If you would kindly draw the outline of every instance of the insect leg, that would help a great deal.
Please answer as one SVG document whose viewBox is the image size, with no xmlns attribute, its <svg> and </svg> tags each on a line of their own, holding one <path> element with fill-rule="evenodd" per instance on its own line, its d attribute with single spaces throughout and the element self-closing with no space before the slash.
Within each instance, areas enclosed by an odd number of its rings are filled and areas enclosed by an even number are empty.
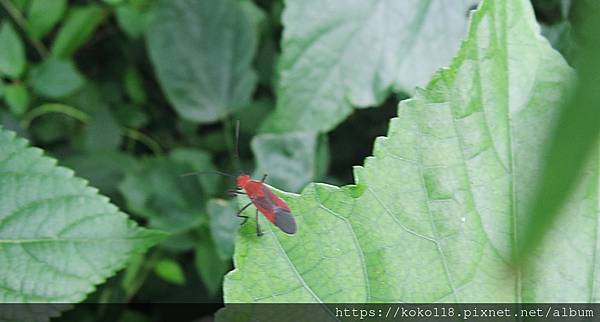
<svg viewBox="0 0 600 322">
<path fill-rule="evenodd" d="M 260 229 L 259 222 L 258 213 L 258 209 L 256 209 L 256 229 L 257 237 L 259 237 L 263 235 L 263 233 Z"/>
<path fill-rule="evenodd" d="M 249 217 L 244 215 L 241 215 L 241 213 L 253 203 L 250 202 L 240 209 L 238 211 L 236 214 L 237 217 L 244 218 L 243 222 L 239 225 L 242 225 L 246 223 Z"/>
<path fill-rule="evenodd" d="M 264 174 L 261 180 L 261 183 L 264 183 L 267 177 L 267 174 Z"/>
<path fill-rule="evenodd" d="M 230 190 L 227 190 L 227 193 L 231 195 L 247 195 L 247 194 L 241 191 L 236 190 L 232 189 L 228 189 Z"/>
</svg>

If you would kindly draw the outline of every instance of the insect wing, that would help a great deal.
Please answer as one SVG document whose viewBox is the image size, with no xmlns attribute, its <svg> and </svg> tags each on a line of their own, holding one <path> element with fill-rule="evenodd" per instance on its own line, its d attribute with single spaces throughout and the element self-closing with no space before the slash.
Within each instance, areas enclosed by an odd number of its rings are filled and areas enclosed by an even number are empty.
<svg viewBox="0 0 600 322">
<path fill-rule="evenodd" d="M 269 199 L 275 206 L 273 212 L 275 214 L 273 223 L 283 231 L 289 234 L 295 234 L 297 230 L 297 226 L 294 218 L 288 205 L 268 188 L 265 186 L 263 186 L 263 190 L 265 197 Z"/>
<path fill-rule="evenodd" d="M 274 224 L 278 227 L 284 232 L 288 234 L 295 234 L 297 230 L 297 226 L 294 218 L 289 210 L 283 208 L 277 207 L 274 212 L 275 214 L 275 220 Z"/>
<path fill-rule="evenodd" d="M 290 211 L 290 210 L 287 204 L 270 190 L 267 186 L 263 186 L 263 194 L 277 207 Z"/>
<path fill-rule="evenodd" d="M 297 230 L 297 226 L 294 218 L 287 204 L 277 196 L 267 187 L 263 185 L 262 190 L 262 196 L 253 198 L 252 201 L 258 210 L 271 222 L 287 234 L 295 234 Z"/>
<path fill-rule="evenodd" d="M 260 197 L 256 197 L 251 199 L 254 205 L 267 219 L 273 223 L 275 223 L 275 216 L 274 211 L 275 207 L 274 202 L 270 200 L 268 196 L 262 196 Z"/>
</svg>

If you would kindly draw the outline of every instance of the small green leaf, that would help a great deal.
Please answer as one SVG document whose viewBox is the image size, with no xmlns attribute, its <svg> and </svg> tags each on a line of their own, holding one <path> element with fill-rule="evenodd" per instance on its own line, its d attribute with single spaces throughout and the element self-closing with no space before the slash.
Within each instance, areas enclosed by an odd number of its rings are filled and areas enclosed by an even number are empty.
<svg viewBox="0 0 600 322">
<path fill-rule="evenodd" d="M 167 282 L 179 285 L 184 285 L 186 280 L 185 275 L 181 267 L 178 262 L 170 259 L 160 259 L 156 264 L 154 268 L 154 272 L 162 279 Z"/>
<path fill-rule="evenodd" d="M 20 11 L 24 11 L 27 6 L 29 2 L 29 0 L 12 0 L 11 3 Z"/>
<path fill-rule="evenodd" d="M 50 57 L 42 63 L 32 68 L 29 74 L 29 83 L 37 94 L 50 98 L 58 99 L 66 97 L 72 94 L 83 86 L 85 82 L 84 76 L 80 73 L 75 65 L 72 61 L 54 57 Z"/>
<path fill-rule="evenodd" d="M 116 14 L 117 22 L 120 28 L 131 38 L 138 38 L 144 34 L 148 27 L 149 22 L 151 13 L 147 8 L 134 5 L 134 4 L 129 3 L 118 6 L 116 9 Z"/>
<path fill-rule="evenodd" d="M 26 60 L 24 46 L 22 41 L 10 22 L 4 21 L 0 26 L 0 73 L 15 79 L 20 77 L 26 68 Z"/>
<path fill-rule="evenodd" d="M 123 2 L 123 0 L 103 0 L 103 2 L 107 3 L 107 4 L 115 6 L 116 5 L 122 4 Z"/>
<path fill-rule="evenodd" d="M 313 132 L 288 132 L 290 133 L 276 134 L 269 133 L 256 135 L 252 140 L 251 145 L 257 164 L 257 168 L 254 172 L 254 177 L 259 178 L 264 174 L 268 175 L 267 182 L 271 185 L 290 191 L 297 192 L 312 180 L 315 174 L 316 166 L 315 162 L 317 147 L 317 135 Z"/>
<path fill-rule="evenodd" d="M 5 91 L 5 100 L 11 111 L 14 115 L 19 116 L 23 114 L 27 111 L 30 101 L 30 97 L 27 88 L 21 83 L 16 84 L 11 84 L 6 86 Z"/>
<path fill-rule="evenodd" d="M 4 79 L 3 81 L 0 77 L 0 97 L 1 99 L 4 95 L 5 87 Z"/>
<path fill-rule="evenodd" d="M 136 254 L 143 252 L 163 238 L 164 233 L 138 227 L 104 197 L 97 194 L 97 190 L 88 186 L 86 181 L 73 176 L 73 171 L 55 165 L 56 160 L 43 156 L 41 150 L 29 147 L 27 141 L 16 137 L 12 132 L 0 130 L 0 301 L 4 303 L 27 302 L 64 303 L 79 302 L 98 285 L 123 267 Z"/>
<path fill-rule="evenodd" d="M 131 100 L 136 104 L 143 104 L 147 101 L 147 96 L 144 88 L 142 79 L 136 67 L 131 64 L 125 71 L 123 80 L 125 91 Z"/>
<path fill-rule="evenodd" d="M 468 9 L 473 1 L 454 1 L 450 6 L 446 0 L 419 1 L 402 1 L 392 0 L 374 1 L 352 0 L 324 1 L 318 0 L 286 0 L 282 19 L 284 27 L 281 58 L 278 65 L 280 78 L 277 91 L 278 97 L 276 112 L 264 125 L 264 130 L 281 132 L 306 130 L 326 132 L 330 130 L 351 113 L 354 107 L 368 107 L 380 104 L 391 91 L 401 91 L 412 92 L 417 85 L 424 85 L 434 71 L 450 61 L 466 31 Z"/>
<path fill-rule="evenodd" d="M 243 132 L 248 133 L 248 135 L 254 135 L 260 127 L 264 120 L 274 108 L 274 103 L 271 99 L 265 98 L 261 98 L 251 102 L 246 108 L 236 111 L 233 116 L 233 119 L 240 121 L 240 131 Z"/>
<path fill-rule="evenodd" d="M 129 128 L 138 129 L 143 127 L 149 123 L 150 119 L 149 115 L 139 106 L 130 104 L 123 104 L 121 107 L 114 111 L 114 115 L 118 122 L 124 126 Z"/>
<path fill-rule="evenodd" d="M 175 109 L 183 118 L 196 123 L 207 123 L 219 120 L 247 104 L 256 84 L 257 77 L 251 66 L 257 44 L 256 28 L 251 19 L 238 1 L 232 0 L 163 0 L 158 7 L 153 21 L 150 25 L 147 36 L 150 56 L 162 88 Z"/>
<path fill-rule="evenodd" d="M 68 58 L 82 45 L 88 40 L 96 29 L 106 16 L 105 11 L 100 7 L 96 5 L 86 5 L 88 6 L 72 7 L 70 10 L 51 47 L 52 54 L 58 57 L 64 58 Z"/>
<path fill-rule="evenodd" d="M 27 12 L 28 30 L 29 34 L 34 38 L 39 39 L 43 37 L 58 23 L 65 13 L 67 6 L 67 0 L 32 0 Z"/>
<path fill-rule="evenodd" d="M 242 219 L 237 217 L 237 203 L 235 200 L 227 201 L 220 199 L 211 199 L 207 205 L 207 210 L 209 217 L 209 222 L 210 232 L 218 254 L 222 260 L 229 260 L 233 254 L 235 237 L 240 225 Z"/>
<path fill-rule="evenodd" d="M 196 269 L 208 291 L 213 295 L 217 294 L 222 285 L 223 277 L 229 268 L 230 264 L 229 260 L 225 260 L 220 257 L 211 238 L 207 236 L 208 232 L 207 230 L 201 230 L 203 231 L 201 239 L 198 243 L 195 250 L 195 265 Z"/>
</svg>

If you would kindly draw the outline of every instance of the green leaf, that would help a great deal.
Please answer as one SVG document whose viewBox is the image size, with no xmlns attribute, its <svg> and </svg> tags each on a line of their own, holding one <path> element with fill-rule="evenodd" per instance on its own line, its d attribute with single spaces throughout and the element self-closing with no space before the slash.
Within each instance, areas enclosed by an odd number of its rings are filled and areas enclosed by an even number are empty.
<svg viewBox="0 0 600 322">
<path fill-rule="evenodd" d="M 237 212 L 237 203 L 234 201 L 227 201 L 220 199 L 210 199 L 207 205 L 207 210 L 209 217 L 209 222 L 210 232 L 219 257 L 223 260 L 230 260 L 233 254 L 235 237 L 241 222 L 241 219 L 236 216 Z"/>
<path fill-rule="evenodd" d="M 527 208 L 534 190 L 533 182 L 540 174 L 540 164 L 552 124 L 556 121 L 560 105 L 573 81 L 572 71 L 561 56 L 541 36 L 530 4 L 527 0 L 485 1 L 472 17 L 467 37 L 450 66 L 435 75 L 424 90 L 418 90 L 413 99 L 400 102 L 398 117 L 391 120 L 387 137 L 375 140 L 373 156 L 366 159 L 364 166 L 355 168 L 356 185 L 339 188 L 324 184 L 312 184 L 299 195 L 278 193 L 289 204 L 298 224 L 298 234 L 288 236 L 260 216 L 264 237 L 256 237 L 254 219 L 242 227 L 234 255 L 235 270 L 227 275 L 224 284 L 224 301 L 228 303 L 249 302 L 538 302 L 597 302 L 598 289 L 596 264 L 599 194 L 599 163 L 597 154 L 590 162 L 548 233 L 541 248 L 532 253 L 525 269 L 514 271 L 511 263 L 521 229 L 528 218 Z"/>
<path fill-rule="evenodd" d="M 70 10 L 51 47 L 51 53 L 55 56 L 65 58 L 72 56 L 74 52 L 88 40 L 105 17 L 106 13 L 102 8 L 96 5 L 86 5 L 88 6 L 72 7 Z"/>
<path fill-rule="evenodd" d="M 156 264 L 154 268 L 154 272 L 162 279 L 170 283 L 181 285 L 185 285 L 185 275 L 181 267 L 178 262 L 170 259 L 160 259 Z"/>
<path fill-rule="evenodd" d="M 0 79 L 0 98 L 2 98 L 4 96 L 5 86 L 4 80 Z"/>
<path fill-rule="evenodd" d="M 195 251 L 195 266 L 197 271 L 210 294 L 215 295 L 217 294 L 222 285 L 223 277 L 229 268 L 230 264 L 230 260 L 225 260 L 220 257 L 211 238 L 208 237 L 208 231 L 204 229 L 200 240 L 197 245 Z"/>
<path fill-rule="evenodd" d="M 444 0 L 420 1 L 398 1 L 394 0 L 374 1 L 353 0 L 349 1 L 287 0 L 283 16 L 284 33 L 279 68 L 280 75 L 276 113 L 267 121 L 264 129 L 279 132 L 299 130 L 329 131 L 353 111 L 353 107 L 368 107 L 380 104 L 392 90 L 412 92 L 416 85 L 424 85 L 434 71 L 448 63 L 456 51 L 466 30 L 468 8 L 471 1 L 459 1 L 450 5 Z"/>
<path fill-rule="evenodd" d="M 54 57 L 50 57 L 42 63 L 32 68 L 29 74 L 29 83 L 37 94 L 45 97 L 57 99 L 66 97 L 72 94 L 83 86 L 85 82 L 84 76 L 78 71 L 76 65 L 71 61 Z"/>
<path fill-rule="evenodd" d="M 73 176 L 73 172 L 67 168 L 57 167 L 54 159 L 43 156 L 41 150 L 29 147 L 26 140 L 15 137 L 14 133 L 0 129 L 0 301 L 4 303 L 11 302 L 79 302 L 99 284 L 123 267 L 134 254 L 142 252 L 159 241 L 165 234 L 139 227 L 105 198 L 97 194 L 97 190 L 88 186 L 86 181 Z"/>
<path fill-rule="evenodd" d="M 26 67 L 26 60 L 24 46 L 22 41 L 10 22 L 4 21 L 0 26 L 0 75 L 3 74 L 12 78 L 20 78 Z"/>
<path fill-rule="evenodd" d="M 32 0 L 27 12 L 28 30 L 29 34 L 34 38 L 39 39 L 43 37 L 58 23 L 65 13 L 67 6 L 67 0 Z"/>
<path fill-rule="evenodd" d="M 127 173 L 123 182 L 119 185 L 119 189 L 125 198 L 128 209 L 136 214 L 148 219 L 150 226 L 168 231 L 174 234 L 162 245 L 175 250 L 185 250 L 193 246 L 193 241 L 186 235 L 203 223 L 207 220 L 204 207 L 212 189 L 207 186 L 217 186 L 219 178 L 211 177 L 181 176 L 183 174 L 195 171 L 208 171 L 216 169 L 210 160 L 210 155 L 198 150 L 184 149 L 176 149 L 167 156 L 147 158 L 140 160 L 138 168 Z"/>
<path fill-rule="evenodd" d="M 95 111 L 94 110 L 82 136 L 84 150 L 91 152 L 117 151 L 122 141 L 121 130 L 108 107 L 104 105 L 99 105 Z"/>
<path fill-rule="evenodd" d="M 600 54 L 600 45 L 597 40 L 597 33 L 600 28 L 600 7 L 598 3 L 588 2 L 581 2 L 576 10 L 585 10 L 585 14 L 580 15 L 584 18 L 575 25 L 580 36 L 580 50 L 576 52 L 575 67 L 578 73 L 577 86 L 573 95 L 561 108 L 558 119 L 551 130 L 551 139 L 547 143 L 545 157 L 543 161 L 543 170 L 535 185 L 538 189 L 533 197 L 530 210 L 531 218 L 523 230 L 519 261 L 527 258 L 543 239 L 558 216 L 563 215 L 560 211 L 576 186 L 580 177 L 600 176 L 598 169 L 599 148 L 598 139 L 600 135 L 600 110 L 596 102 L 600 102 L 600 93 L 598 89 L 598 83 L 600 72 L 600 62 L 596 59 Z M 595 167 L 591 167 L 587 164 L 590 157 L 595 163 Z M 599 186 L 595 186 L 596 193 Z"/>
<path fill-rule="evenodd" d="M 317 134 L 313 132 L 288 132 L 290 133 L 276 134 L 270 133 L 257 135 L 252 140 L 251 145 L 257 164 L 257 168 L 254 172 L 254 177 L 259 178 L 268 173 L 267 183 L 282 189 L 295 192 L 299 191 L 314 178 L 316 167 Z"/>
<path fill-rule="evenodd" d="M 257 77 L 251 66 L 257 44 L 256 26 L 237 0 L 206 0 L 202 1 L 190 0 L 161 1 L 147 35 L 150 56 L 162 88 L 179 115 L 190 121 L 201 123 L 213 122 L 246 105 L 255 87 Z"/>
<path fill-rule="evenodd" d="M 6 86 L 5 91 L 5 100 L 9 107 L 11 111 L 14 115 L 19 116 L 26 112 L 29 106 L 30 101 L 30 97 L 26 87 L 21 83 L 14 83 Z"/>
<path fill-rule="evenodd" d="M 147 100 L 147 96 L 144 88 L 143 83 L 141 76 L 135 66 L 131 65 L 125 70 L 123 82 L 125 91 L 131 100 L 136 104 L 144 104 Z"/>
<path fill-rule="evenodd" d="M 20 11 L 25 11 L 23 10 L 27 7 L 29 0 L 12 0 L 11 3 Z"/>
<path fill-rule="evenodd" d="M 134 4 L 127 3 L 116 8 L 116 14 L 117 22 L 120 28 L 131 38 L 138 38 L 143 35 L 143 33 L 147 30 L 150 18 L 150 12 L 147 8 L 134 5 Z"/>
<path fill-rule="evenodd" d="M 250 137 L 250 135 L 254 135 L 264 120 L 273 109 L 274 107 L 274 103 L 271 99 L 265 98 L 260 98 L 260 99 L 253 101 L 245 108 L 238 111 L 234 114 L 232 118 L 240 122 L 240 130 L 242 134 L 247 133 Z"/>
<path fill-rule="evenodd" d="M 135 169 L 136 165 L 136 160 L 130 155 L 121 152 L 105 151 L 98 151 L 82 154 L 74 154 L 60 161 L 62 164 L 74 170 L 78 176 L 90 181 L 90 184 L 99 189 L 101 193 L 111 197 L 116 195 L 118 185 L 123 179 L 126 173 Z"/>
<path fill-rule="evenodd" d="M 119 5 L 119 4 L 123 3 L 123 0 L 103 0 L 103 2 L 107 3 L 107 4 L 115 6 L 115 5 Z"/>
</svg>

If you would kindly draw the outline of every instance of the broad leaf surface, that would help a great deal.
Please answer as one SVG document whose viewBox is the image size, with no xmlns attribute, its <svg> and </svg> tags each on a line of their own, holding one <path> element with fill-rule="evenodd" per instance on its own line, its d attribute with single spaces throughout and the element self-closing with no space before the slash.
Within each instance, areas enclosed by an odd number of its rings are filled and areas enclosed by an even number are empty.
<svg viewBox="0 0 600 322">
<path fill-rule="evenodd" d="M 562 98 L 572 82 L 572 72 L 563 59 L 541 36 L 530 3 L 524 0 L 485 1 L 472 17 L 467 38 L 448 69 L 436 74 L 424 90 L 418 90 L 413 99 L 401 102 L 397 118 L 392 119 L 387 137 L 376 140 L 373 155 L 355 169 L 356 185 L 339 188 L 323 184 L 312 184 L 301 195 L 279 194 L 288 202 L 298 223 L 299 231 L 294 237 L 286 235 L 261 218 L 265 235 L 259 238 L 255 234 L 254 219 L 244 226 L 237 241 L 234 259 L 236 269 L 227 275 L 224 285 L 225 303 L 249 302 L 533 302 L 598 301 L 599 280 L 597 265 L 599 196 L 599 162 L 596 154 L 565 204 L 540 249 L 530 255 L 527 268 L 514 272 L 510 264 L 520 230 L 527 219 L 527 202 L 532 196 L 550 126 L 555 121 Z"/>
<path fill-rule="evenodd" d="M 256 26 L 238 1 L 232 0 L 163 0 L 157 8 L 153 21 L 150 25 L 147 36 L 149 53 L 160 83 L 166 95 L 180 116 L 190 121 L 207 123 L 218 120 L 247 104 L 256 84 L 257 76 L 250 66 L 257 46 L 257 37 Z"/>
<path fill-rule="evenodd" d="M 85 180 L 74 177 L 72 171 L 55 165 L 56 161 L 43 155 L 41 150 L 29 147 L 26 140 L 15 137 L 13 132 L 0 129 L 0 302 L 79 302 L 99 284 L 124 266 L 136 254 L 141 253 L 161 239 L 165 234 L 139 227 L 131 221 L 104 197 L 97 194 L 97 190 L 88 186 Z"/>
<path fill-rule="evenodd" d="M 416 85 L 424 85 L 435 70 L 447 64 L 455 53 L 466 32 L 469 5 L 474 1 L 414 0 L 407 1 L 385 0 L 378 1 L 346 0 L 287 0 L 282 20 L 284 27 L 281 59 L 279 63 L 280 79 L 276 112 L 265 127 L 273 131 L 316 130 L 325 132 L 330 130 L 351 113 L 354 107 L 368 107 L 380 104 L 391 91 L 412 92 Z"/>
</svg>

